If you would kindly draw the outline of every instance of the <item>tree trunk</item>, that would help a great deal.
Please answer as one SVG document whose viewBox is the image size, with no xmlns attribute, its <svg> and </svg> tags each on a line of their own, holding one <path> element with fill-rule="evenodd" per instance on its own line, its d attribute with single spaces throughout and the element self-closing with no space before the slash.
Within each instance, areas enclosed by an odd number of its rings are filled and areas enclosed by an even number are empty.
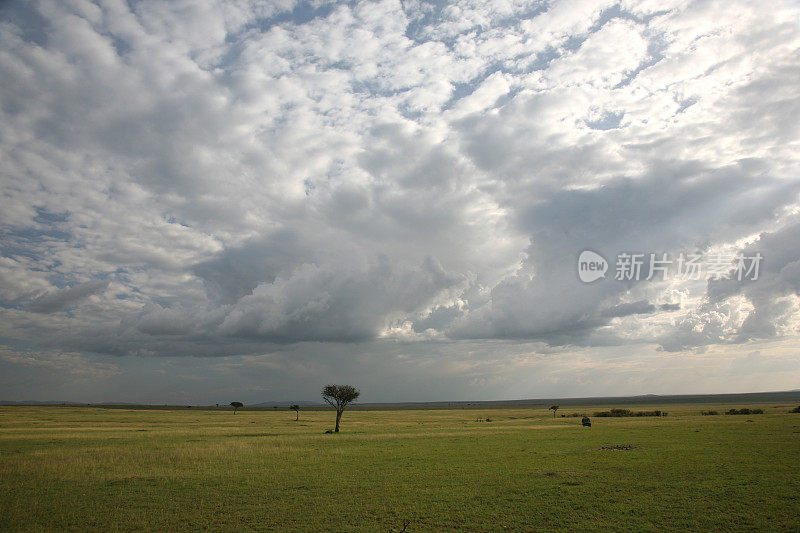
<svg viewBox="0 0 800 533">
<path fill-rule="evenodd" d="M 296 411 L 296 421 L 299 421 L 299 411 L 300 410 Z"/>
<path fill-rule="evenodd" d="M 336 421 L 335 428 L 334 432 L 338 433 L 339 431 L 340 420 L 342 415 L 342 412 L 337 410 Z"/>
</svg>

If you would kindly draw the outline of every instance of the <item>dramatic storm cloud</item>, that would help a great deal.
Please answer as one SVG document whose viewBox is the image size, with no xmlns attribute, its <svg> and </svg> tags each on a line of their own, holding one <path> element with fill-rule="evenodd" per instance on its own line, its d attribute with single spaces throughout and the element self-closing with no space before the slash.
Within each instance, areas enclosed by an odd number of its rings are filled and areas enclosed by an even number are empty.
<svg viewBox="0 0 800 533">
<path fill-rule="evenodd" d="M 800 10 L 795 2 L 702 1 L 368 2 L 78 0 L 9 1 L 0 4 L 0 178 L 3 182 L 0 215 L 0 399 L 47 399 L 214 402 L 316 399 L 322 383 L 339 380 L 361 386 L 364 401 L 508 398 L 626 393 L 717 392 L 797 388 L 800 379 Z M 604 277 L 585 284 L 578 275 L 578 256 L 587 249 L 606 261 Z M 688 276 L 683 261 L 693 256 L 703 271 Z M 640 272 L 624 271 L 624 257 L 640 258 Z"/>
</svg>

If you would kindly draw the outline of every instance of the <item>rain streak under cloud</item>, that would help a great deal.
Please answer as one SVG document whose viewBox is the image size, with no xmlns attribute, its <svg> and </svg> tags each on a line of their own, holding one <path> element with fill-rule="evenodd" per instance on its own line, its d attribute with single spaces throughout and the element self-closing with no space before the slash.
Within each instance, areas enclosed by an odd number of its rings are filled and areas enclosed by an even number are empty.
<svg viewBox="0 0 800 533">
<path fill-rule="evenodd" d="M 0 180 L 0 399 L 214 403 L 317 399 L 322 383 L 340 381 L 358 384 L 364 401 L 446 400 L 795 389 L 800 381 L 800 9 L 795 2 L 700 1 L 378 2 L 12 1 L 0 5 Z M 631 252 L 763 257 L 757 280 L 663 278 L 614 280 L 615 256 Z M 606 278 L 583 284 L 577 274 L 577 257 L 588 249 L 610 261 Z"/>
</svg>

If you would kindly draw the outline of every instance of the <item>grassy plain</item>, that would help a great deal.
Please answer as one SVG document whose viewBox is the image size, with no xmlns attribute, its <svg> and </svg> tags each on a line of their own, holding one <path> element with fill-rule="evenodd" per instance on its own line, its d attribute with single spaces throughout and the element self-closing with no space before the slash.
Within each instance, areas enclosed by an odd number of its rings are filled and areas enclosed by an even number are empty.
<svg viewBox="0 0 800 533">
<path fill-rule="evenodd" d="M 85 407 L 0 407 L 0 530 L 199 530 L 401 531 L 460 530 L 498 531 L 651 530 L 731 530 L 800 531 L 800 414 L 788 414 L 791 404 L 746 405 L 765 408 L 766 414 L 747 416 L 700 416 L 700 410 L 724 410 L 745 405 L 667 405 L 667 418 L 597 418 L 590 429 L 581 427 L 579 418 L 554 418 L 545 408 L 345 411 L 342 434 L 323 434 L 333 423 L 334 412 L 301 410 L 299 423 L 289 410 L 229 411 L 190 409 L 160 410 L 108 409 Z M 558 413 L 589 413 L 615 406 L 569 407 Z M 602 449 L 616 446 L 632 446 L 625 450 Z"/>
</svg>

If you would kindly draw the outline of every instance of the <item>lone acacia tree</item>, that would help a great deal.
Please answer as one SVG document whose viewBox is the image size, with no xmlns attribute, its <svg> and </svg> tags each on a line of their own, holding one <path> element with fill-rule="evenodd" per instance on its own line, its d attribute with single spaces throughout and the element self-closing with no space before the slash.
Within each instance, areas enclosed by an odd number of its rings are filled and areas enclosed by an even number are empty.
<svg viewBox="0 0 800 533">
<path fill-rule="evenodd" d="M 290 409 L 295 411 L 296 413 L 296 421 L 300 420 L 299 419 L 299 411 L 300 407 L 298 404 L 294 404 L 289 406 Z"/>
<path fill-rule="evenodd" d="M 360 396 L 360 391 L 350 385 L 326 385 L 322 391 L 322 396 L 325 401 L 336 409 L 336 422 L 334 432 L 339 432 L 340 420 L 345 407 Z"/>
<path fill-rule="evenodd" d="M 243 403 L 242 402 L 235 401 L 230 403 L 230 404 L 234 409 L 234 414 L 236 414 L 237 409 L 243 407 Z"/>
<path fill-rule="evenodd" d="M 553 405 L 549 407 L 550 408 L 548 409 L 553 411 L 553 416 L 555 419 L 556 415 L 557 410 L 561 407 L 558 405 Z"/>
</svg>

